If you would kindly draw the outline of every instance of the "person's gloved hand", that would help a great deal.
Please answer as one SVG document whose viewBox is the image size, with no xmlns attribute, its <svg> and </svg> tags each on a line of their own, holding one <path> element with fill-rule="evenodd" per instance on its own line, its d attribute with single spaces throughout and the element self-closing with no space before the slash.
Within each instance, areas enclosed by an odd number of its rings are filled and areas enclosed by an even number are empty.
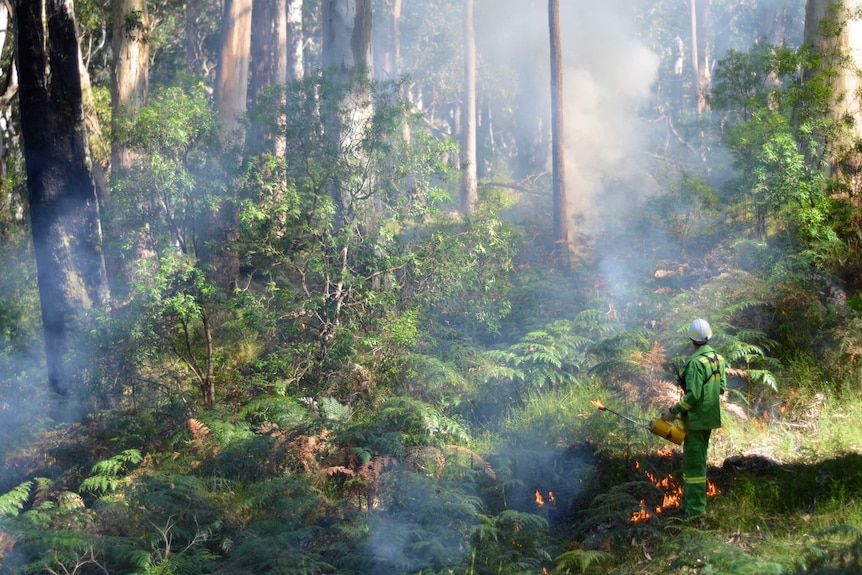
<svg viewBox="0 0 862 575">
<path fill-rule="evenodd" d="M 670 408 L 666 408 L 661 414 L 661 418 L 668 422 L 672 422 L 677 418 L 676 414 L 672 413 Z"/>
</svg>

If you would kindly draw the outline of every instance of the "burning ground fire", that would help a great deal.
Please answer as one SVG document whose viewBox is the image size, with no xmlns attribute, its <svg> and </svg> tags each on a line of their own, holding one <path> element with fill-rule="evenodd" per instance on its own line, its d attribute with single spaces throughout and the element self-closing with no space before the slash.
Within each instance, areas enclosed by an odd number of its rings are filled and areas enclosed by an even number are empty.
<svg viewBox="0 0 862 575">
<path fill-rule="evenodd" d="M 547 495 L 547 502 L 539 490 L 536 489 L 535 496 L 536 505 L 540 508 L 544 507 L 547 504 L 551 508 L 555 507 L 556 501 L 555 494 L 550 490 Z"/>
<path fill-rule="evenodd" d="M 657 487 L 665 491 L 661 504 L 654 507 L 652 511 L 648 509 L 645 500 L 640 500 L 640 509 L 631 515 L 630 521 L 634 523 L 647 521 L 655 514 L 660 514 L 680 507 L 683 489 L 683 485 L 670 474 L 661 479 L 645 470 L 646 477 Z M 602 411 L 610 412 L 632 423 L 637 423 L 633 418 L 607 408 L 601 400 L 589 400 L 595 407 Z M 713 497 L 721 493 L 712 481 L 707 480 L 707 497 Z M 667 445 L 659 450 L 658 454 L 663 457 L 667 457 L 673 455 L 673 449 Z M 660 432 L 656 432 L 655 422 L 650 431 L 678 444 L 682 441 L 676 441 Z M 537 504 L 540 499 L 540 493 L 537 491 Z M 636 469 L 640 469 L 640 464 L 636 461 Z"/>
<path fill-rule="evenodd" d="M 648 471 L 644 471 L 646 477 L 657 487 L 664 490 L 662 503 L 654 508 L 654 514 L 660 514 L 680 507 L 683 488 L 681 483 L 676 480 L 671 473 L 663 479 L 659 479 Z M 635 523 L 643 522 L 649 520 L 653 515 L 647 508 L 645 500 L 640 500 L 640 509 L 634 512 L 630 518 L 630 522 Z M 714 482 L 707 480 L 707 497 L 713 497 L 721 493 Z M 641 466 L 636 463 L 637 469 Z"/>
</svg>

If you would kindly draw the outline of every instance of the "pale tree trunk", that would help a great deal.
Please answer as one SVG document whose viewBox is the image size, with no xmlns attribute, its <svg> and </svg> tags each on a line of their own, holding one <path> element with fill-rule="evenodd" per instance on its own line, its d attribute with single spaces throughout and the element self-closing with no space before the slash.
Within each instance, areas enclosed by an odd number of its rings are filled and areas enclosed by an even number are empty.
<svg viewBox="0 0 862 575">
<path fill-rule="evenodd" d="M 323 21 L 323 68 L 329 73 L 334 73 L 341 81 L 349 82 L 356 72 L 369 73 L 372 62 L 371 23 L 371 0 L 324 0 Z"/>
<path fill-rule="evenodd" d="M 18 89 L 18 75 L 14 60 L 12 59 L 3 78 L 4 91 L 0 98 L 0 117 L 8 120 L 11 116 L 11 108 L 10 104 Z M 3 0 L 0 4 L 0 54 L 6 44 L 7 37 L 9 33 L 11 10 L 9 4 Z M 8 172 L 8 159 L 10 151 L 5 138 L 8 130 L 3 128 L 0 132 L 0 177 L 4 182 Z M 12 210 L 12 201 L 4 185 L 2 189 L 2 206 L 0 206 L 0 220 L 6 220 Z"/>
<path fill-rule="evenodd" d="M 711 74 L 712 44 L 710 40 L 709 19 L 713 0 L 691 0 L 692 57 L 694 79 L 695 99 L 698 113 L 703 114 L 707 108 L 706 96 L 711 86 Z"/>
<path fill-rule="evenodd" d="M 288 48 L 287 39 L 288 24 L 287 19 L 287 0 L 275 0 L 275 10 L 273 28 L 273 41 L 274 45 L 273 56 L 273 80 L 276 84 L 283 85 L 287 83 L 287 75 L 288 59 L 287 52 Z"/>
<path fill-rule="evenodd" d="M 247 109 L 248 83 L 249 75 L 252 11 L 252 0 L 225 0 L 222 27 L 222 35 L 217 73 L 215 93 L 216 106 L 220 117 L 228 130 L 236 130 L 239 126 L 239 118 Z"/>
<path fill-rule="evenodd" d="M 251 43 L 252 0 L 225 0 L 221 40 L 214 98 L 219 117 L 228 132 L 242 138 L 240 119 L 247 109 Z M 210 222 L 205 222 L 196 251 L 205 269 L 210 269 L 212 279 L 224 289 L 231 290 L 237 285 L 239 274 L 239 254 L 231 247 L 238 237 L 238 225 L 236 221 L 235 201 L 227 197 Z"/>
<path fill-rule="evenodd" d="M 101 249 L 101 234 L 97 199 L 89 161 L 87 136 L 84 119 L 79 50 L 71 1 L 55 0 L 14 0 L 16 47 L 20 84 L 20 116 L 29 195 L 34 253 L 36 258 L 50 388 L 64 398 L 66 409 L 59 414 L 69 419 L 80 417 L 77 402 L 83 400 L 89 367 L 93 360 L 86 345 L 95 327 L 93 315 L 109 308 L 109 292 Z"/>
<path fill-rule="evenodd" d="M 286 10 L 287 66 L 286 68 L 287 78 L 291 80 L 301 80 L 304 76 L 304 64 L 303 51 L 304 45 L 303 22 L 303 0 L 286 0 Z"/>
<path fill-rule="evenodd" d="M 563 76 L 560 25 L 559 0 L 549 0 L 549 17 L 551 77 L 551 109 L 553 185 L 553 211 L 554 223 L 553 227 L 555 250 L 563 264 L 568 265 L 570 246 L 568 223 L 568 209 L 565 177 L 565 155 L 563 97 Z"/>
<path fill-rule="evenodd" d="M 831 168 L 835 173 L 846 177 L 852 193 L 857 194 L 862 190 L 862 158 L 858 152 L 856 142 L 862 140 L 862 103 L 859 98 L 862 93 L 862 21 L 855 15 L 862 7 L 862 0 L 807 0 L 804 41 L 821 56 L 823 68 L 832 70 L 831 85 L 834 92 L 832 114 L 835 121 L 847 127 L 844 118 L 852 118 L 853 123 L 841 140 L 829 143 Z M 811 73 L 806 73 L 804 77 L 809 78 Z"/>
<path fill-rule="evenodd" d="M 474 0 L 464 0 L 464 60 L 465 58 L 462 127 L 462 210 L 467 214 L 475 212 L 478 196 L 476 156 L 476 53 L 473 14 Z"/>
<path fill-rule="evenodd" d="M 112 106 L 112 132 L 119 135 L 121 122 L 134 119 L 139 109 L 146 104 L 149 81 L 149 19 L 146 0 L 113 0 L 112 11 L 112 50 L 113 54 L 111 102 Z M 138 160 L 138 155 L 123 144 L 121 139 L 115 137 L 111 144 L 110 174 L 114 182 L 123 178 L 125 174 Z M 129 264 L 125 263 L 117 250 L 107 249 L 105 257 L 108 276 L 116 295 L 116 286 L 124 284 L 124 278 L 130 274 Z M 107 217 L 106 222 L 112 236 L 118 240 L 124 236 L 118 220 Z M 150 257 L 148 250 L 138 243 L 135 250 L 135 259 Z M 111 200 L 107 197 L 102 197 L 102 206 L 108 206 Z"/>
<path fill-rule="evenodd" d="M 334 80 L 335 84 L 347 90 L 343 95 L 344 100 L 339 108 L 353 109 L 351 125 L 343 124 L 340 118 L 330 118 L 330 126 L 341 126 L 344 131 L 340 132 L 336 129 L 330 129 L 329 137 L 331 146 L 337 148 L 343 145 L 354 147 L 344 142 L 361 138 L 361 128 L 372 113 L 364 80 L 371 72 L 372 57 L 371 44 L 371 0 L 324 0 L 322 15 L 322 56 L 324 72 Z M 367 181 L 365 190 L 348 190 L 336 182 L 331 190 L 337 211 L 336 226 L 340 228 L 354 212 L 353 196 L 373 197 L 372 188 L 373 182 Z"/>
<path fill-rule="evenodd" d="M 149 50 L 149 20 L 146 0 L 114 0 L 112 8 L 112 49 L 114 57 L 112 75 L 112 100 L 113 128 L 116 133 L 119 118 L 133 118 L 137 110 L 145 105 L 148 92 Z M 124 170 L 130 167 L 135 158 L 126 147 L 115 141 L 112 146 L 111 157 L 111 170 Z"/>
</svg>

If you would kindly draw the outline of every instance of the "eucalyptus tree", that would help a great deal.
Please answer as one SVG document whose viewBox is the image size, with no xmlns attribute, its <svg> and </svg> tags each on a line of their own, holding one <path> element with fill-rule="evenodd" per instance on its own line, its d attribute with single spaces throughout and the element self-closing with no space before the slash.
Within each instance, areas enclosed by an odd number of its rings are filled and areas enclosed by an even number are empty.
<svg viewBox="0 0 862 575">
<path fill-rule="evenodd" d="M 240 117 L 247 109 L 247 98 L 250 58 L 252 11 L 252 0 L 225 0 L 222 23 L 222 38 L 220 47 L 214 98 L 220 117 L 229 131 L 238 128 Z"/>
<path fill-rule="evenodd" d="M 361 126 L 373 112 L 367 86 L 373 62 L 372 41 L 372 11 L 371 0 L 324 0 L 322 14 L 322 57 L 324 74 L 331 79 L 337 91 L 327 95 L 339 99 L 327 120 L 330 124 L 329 139 L 333 153 L 352 155 L 357 162 L 362 163 L 362 158 L 356 155 L 359 149 L 357 144 L 362 137 Z M 356 202 L 373 197 L 373 181 L 364 179 L 351 182 L 333 182 L 330 191 L 335 203 L 337 228 L 343 226 L 358 206 Z"/>
<path fill-rule="evenodd" d="M 117 122 L 125 115 L 133 115 L 135 111 L 146 103 L 149 81 L 149 34 L 150 30 L 149 17 L 146 0 L 114 0 L 112 7 L 112 50 L 113 54 L 111 102 L 113 130 L 117 131 Z M 121 170 L 128 167 L 132 159 L 125 148 L 115 139 L 112 146 L 111 163 L 112 170 Z"/>
<path fill-rule="evenodd" d="M 285 4 L 286 20 L 286 40 L 287 44 L 286 55 L 287 59 L 286 64 L 286 70 L 287 78 L 293 80 L 299 80 L 303 78 L 304 74 L 304 65 L 303 48 L 305 44 L 305 36 L 303 26 L 303 0 L 284 0 Z"/>
<path fill-rule="evenodd" d="M 89 163 L 87 136 L 84 121 L 82 82 L 79 66 L 80 55 L 72 1 L 50 0 L 43 2 L 16 0 L 13 4 L 16 38 L 15 50 L 20 78 L 20 117 L 26 168 L 34 252 L 37 264 L 49 382 L 51 389 L 64 397 L 72 398 L 83 389 L 91 360 L 86 345 L 94 326 L 95 315 L 108 309 L 109 293 L 101 246 L 100 220 L 94 182 Z M 74 412 L 65 412 L 66 417 L 81 415 Z"/>
<path fill-rule="evenodd" d="M 551 100 L 552 104 L 551 117 L 553 160 L 553 228 L 554 232 L 553 238 L 563 262 L 567 262 L 569 249 L 568 216 L 568 207 L 565 180 L 565 149 L 564 130 L 562 53 L 560 33 L 560 23 L 559 0 L 549 0 L 548 4 L 549 16 L 549 32 L 551 52 Z"/>
<path fill-rule="evenodd" d="M 831 115 L 838 126 L 844 126 L 843 133 L 833 134 L 822 133 L 827 140 L 823 143 L 830 147 L 828 160 L 832 169 L 845 176 L 844 181 L 851 186 L 854 193 L 859 191 L 862 184 L 855 175 L 862 166 L 862 156 L 858 152 L 862 136 L 862 103 L 860 99 L 862 62 L 862 25 L 858 19 L 862 4 L 857 0 L 808 0 L 806 7 L 805 30 L 805 41 L 818 57 L 812 64 L 821 68 L 807 71 L 808 78 L 813 78 L 822 70 L 830 69 L 829 83 L 832 93 Z"/>
<path fill-rule="evenodd" d="M 462 131 L 461 135 L 462 149 L 462 208 L 465 213 L 475 212 L 477 200 L 477 167 L 476 82 L 476 50 L 474 24 L 474 0 L 464 0 L 464 18 L 463 22 L 464 36 L 464 78 L 462 104 Z"/>
</svg>

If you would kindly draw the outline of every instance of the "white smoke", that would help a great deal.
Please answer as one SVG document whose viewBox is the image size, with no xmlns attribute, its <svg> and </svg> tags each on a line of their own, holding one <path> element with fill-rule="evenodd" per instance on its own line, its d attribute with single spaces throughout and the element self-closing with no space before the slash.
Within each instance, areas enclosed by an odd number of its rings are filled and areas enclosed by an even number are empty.
<svg viewBox="0 0 862 575">
<path fill-rule="evenodd" d="M 623 0 L 565 0 L 560 2 L 562 63 L 563 69 L 567 194 L 572 214 L 594 222 L 605 214 L 608 203 L 615 203 L 621 198 L 608 199 L 608 190 L 635 187 L 624 183 L 642 182 L 643 155 L 639 155 L 644 131 L 638 116 L 638 107 L 649 100 L 652 87 L 658 75 L 660 57 L 638 39 L 635 8 L 632 2 Z M 534 79 L 534 84 L 528 87 L 535 95 L 533 101 L 538 114 L 548 115 L 550 96 L 550 58 L 548 1 L 501 0 L 492 7 L 476 12 L 477 43 L 481 42 L 479 57 L 492 63 L 506 64 L 525 71 L 524 75 Z"/>
</svg>

